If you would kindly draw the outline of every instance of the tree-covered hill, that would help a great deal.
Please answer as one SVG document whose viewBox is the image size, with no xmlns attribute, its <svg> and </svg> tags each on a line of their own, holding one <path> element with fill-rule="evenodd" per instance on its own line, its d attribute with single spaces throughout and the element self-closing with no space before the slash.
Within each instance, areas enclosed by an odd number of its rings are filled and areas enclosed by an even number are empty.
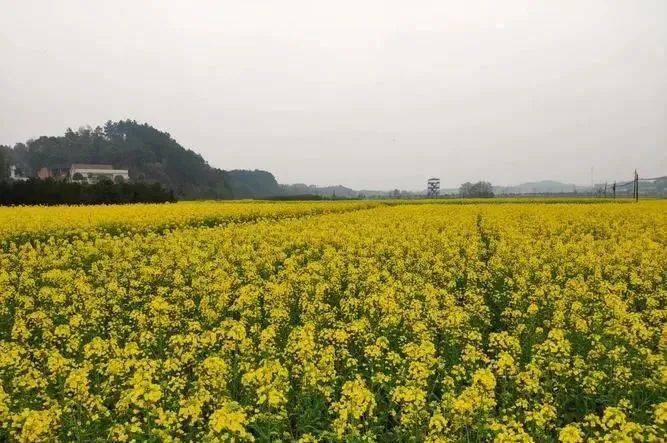
<svg viewBox="0 0 667 443">
<path fill-rule="evenodd" d="M 180 145 L 170 135 L 147 124 L 140 124 L 130 119 L 116 122 L 107 122 L 104 127 L 82 128 L 76 131 L 68 129 L 63 136 L 44 136 L 17 144 L 13 148 L 1 147 L 7 157 L 28 175 L 34 176 L 41 167 L 68 166 L 75 163 L 111 164 L 116 168 L 128 169 L 131 180 L 159 184 L 175 192 L 178 198 L 190 199 L 203 198 L 248 198 L 278 195 L 282 192 L 273 175 L 265 171 L 225 171 L 212 167 L 197 153 Z"/>
<path fill-rule="evenodd" d="M 235 198 L 262 198 L 275 196 L 283 194 L 283 190 L 278 183 L 272 173 L 261 170 L 232 170 L 224 172 L 225 183 L 231 191 Z"/>
</svg>

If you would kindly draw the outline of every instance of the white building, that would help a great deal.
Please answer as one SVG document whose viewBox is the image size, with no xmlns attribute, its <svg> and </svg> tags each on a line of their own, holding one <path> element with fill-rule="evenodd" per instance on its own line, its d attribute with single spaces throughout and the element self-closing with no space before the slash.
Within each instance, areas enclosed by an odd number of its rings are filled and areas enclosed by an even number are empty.
<svg viewBox="0 0 667 443">
<path fill-rule="evenodd" d="M 28 180 L 28 177 L 23 176 L 21 172 L 17 169 L 15 165 L 11 165 L 10 168 L 10 172 L 9 179 L 13 181 L 23 181 Z"/>
<path fill-rule="evenodd" d="M 116 182 L 129 180 L 128 170 L 124 169 L 113 169 L 112 165 L 98 164 L 72 164 L 69 173 L 69 179 L 73 182 L 92 184 L 104 179 Z"/>
</svg>

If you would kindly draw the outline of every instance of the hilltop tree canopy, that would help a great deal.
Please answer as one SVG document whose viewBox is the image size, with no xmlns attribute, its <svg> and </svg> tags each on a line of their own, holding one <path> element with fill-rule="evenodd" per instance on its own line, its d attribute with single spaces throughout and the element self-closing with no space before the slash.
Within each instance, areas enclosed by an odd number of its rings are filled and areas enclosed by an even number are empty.
<svg viewBox="0 0 667 443">
<path fill-rule="evenodd" d="M 110 164 L 117 168 L 128 169 L 131 180 L 159 184 L 174 191 L 179 198 L 210 198 L 261 197 L 279 194 L 281 190 L 272 174 L 264 171 L 225 171 L 212 167 L 197 153 L 180 145 L 166 132 L 160 131 L 149 125 L 130 120 L 123 120 L 116 122 L 108 122 L 102 127 L 83 127 L 76 131 L 68 129 L 63 137 L 44 136 L 16 144 L 13 149 L 3 149 L 11 157 L 13 162 L 33 176 L 41 167 L 68 166 L 74 163 Z"/>
</svg>

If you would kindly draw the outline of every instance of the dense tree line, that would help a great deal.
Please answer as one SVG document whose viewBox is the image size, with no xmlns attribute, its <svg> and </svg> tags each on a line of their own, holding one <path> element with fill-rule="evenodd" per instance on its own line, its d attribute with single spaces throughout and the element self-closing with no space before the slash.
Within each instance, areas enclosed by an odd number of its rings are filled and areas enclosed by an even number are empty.
<svg viewBox="0 0 667 443">
<path fill-rule="evenodd" d="M 465 198 L 489 198 L 494 196 L 492 185 L 491 183 L 484 181 L 478 181 L 480 182 L 473 183 L 467 182 L 461 185 L 459 189 L 459 193 L 460 197 Z"/>
<path fill-rule="evenodd" d="M 10 166 L 7 157 L 8 157 L 6 153 L 1 149 L 0 150 L 0 182 L 4 181 L 8 179 L 9 172 L 9 168 Z"/>
<path fill-rule="evenodd" d="M 102 204 L 147 203 L 154 203 L 175 202 L 174 193 L 165 189 L 158 183 L 149 184 L 145 183 L 116 183 L 104 180 L 94 184 L 83 184 L 52 180 L 45 180 L 32 179 L 25 181 L 0 181 L 0 205 L 52 205 L 67 204 L 71 205 Z"/>
<path fill-rule="evenodd" d="M 270 172 L 259 170 L 250 171 L 248 170 L 233 170 L 222 173 L 226 184 L 235 198 L 264 198 L 276 196 L 283 194 L 283 190 L 274 177 Z"/>
<path fill-rule="evenodd" d="M 0 151 L 23 171 L 33 177 L 41 167 L 68 166 L 74 163 L 111 164 L 116 168 L 129 170 L 131 180 L 137 182 L 157 183 L 174 192 L 177 197 L 185 199 L 213 198 L 211 199 L 265 197 L 283 193 L 273 175 L 265 171 L 225 171 L 212 167 L 197 153 L 180 145 L 170 135 L 147 124 L 141 124 L 131 120 L 123 120 L 116 122 L 108 122 L 102 127 L 83 127 L 76 131 L 68 129 L 63 136 L 44 136 L 17 144 L 12 148 L 0 146 Z"/>
</svg>

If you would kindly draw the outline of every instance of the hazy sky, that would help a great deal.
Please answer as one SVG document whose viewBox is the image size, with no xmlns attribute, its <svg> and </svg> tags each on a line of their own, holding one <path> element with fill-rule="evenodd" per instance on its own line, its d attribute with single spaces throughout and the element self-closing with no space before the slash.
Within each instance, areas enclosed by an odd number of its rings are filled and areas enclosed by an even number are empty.
<svg viewBox="0 0 667 443">
<path fill-rule="evenodd" d="M 637 0 L 369 1 L 270 0 L 262 1 L 54 1 L 0 0 L 0 144 L 12 144 L 40 135 L 61 135 L 67 127 L 102 124 L 107 120 L 131 118 L 169 132 L 181 144 L 202 154 L 213 165 L 224 169 L 245 168 L 270 170 L 282 183 L 342 184 L 357 188 L 424 188 L 427 176 L 440 176 L 444 187 L 479 178 L 503 185 L 547 178 L 587 185 L 594 165 L 596 180 L 630 178 L 635 167 L 643 177 L 667 174 L 667 0 Z"/>
</svg>

